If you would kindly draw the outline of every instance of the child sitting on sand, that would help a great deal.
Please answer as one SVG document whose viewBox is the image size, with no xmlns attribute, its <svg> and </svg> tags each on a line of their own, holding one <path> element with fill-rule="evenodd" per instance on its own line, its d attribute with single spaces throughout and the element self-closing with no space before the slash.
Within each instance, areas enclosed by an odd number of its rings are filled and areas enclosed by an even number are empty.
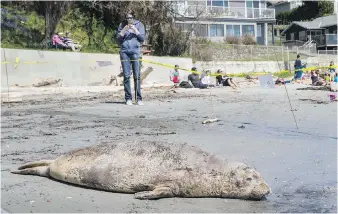
<svg viewBox="0 0 338 214">
<path fill-rule="evenodd" d="M 314 71 L 311 71 L 311 75 L 312 85 L 316 86 L 320 86 L 324 85 L 325 82 L 319 77 L 318 72 Z"/>
</svg>

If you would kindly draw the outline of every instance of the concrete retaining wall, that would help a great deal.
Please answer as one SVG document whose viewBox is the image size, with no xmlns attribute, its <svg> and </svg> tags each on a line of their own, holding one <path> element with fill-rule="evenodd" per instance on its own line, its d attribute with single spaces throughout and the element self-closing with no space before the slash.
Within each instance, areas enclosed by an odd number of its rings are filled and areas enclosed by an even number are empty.
<svg viewBox="0 0 338 214">
<path fill-rule="evenodd" d="M 233 73 L 235 74 L 253 72 L 273 72 L 271 73 L 277 72 L 283 69 L 285 69 L 284 62 L 280 62 L 266 61 L 258 61 L 246 62 L 238 61 L 216 62 L 198 62 L 200 61 L 196 62 L 196 66 L 200 69 L 204 69 L 208 68 L 212 70 L 212 72 L 216 72 L 220 68 L 224 69 L 227 73 Z"/>
<path fill-rule="evenodd" d="M 36 63 L 18 64 L 17 69 L 14 69 L 14 64 L 1 64 L 1 83 L 2 89 L 7 88 L 7 81 L 6 70 L 8 74 L 8 80 L 9 86 L 17 85 L 22 86 L 30 86 L 37 83 L 42 79 L 51 78 L 61 78 L 63 86 L 82 86 L 99 85 L 105 82 L 103 80 L 109 80 L 111 75 L 117 75 L 120 71 L 120 60 L 118 54 L 104 54 L 82 53 L 64 51 L 46 51 L 32 50 L 10 49 L 1 49 L 1 61 L 14 61 L 18 56 L 21 62 L 41 62 L 37 64 Z M 258 72 L 276 72 L 285 68 L 285 62 L 263 61 L 253 61 L 249 62 L 237 61 L 215 62 L 197 62 L 193 64 L 191 58 L 162 57 L 150 56 L 143 56 L 145 60 L 172 65 L 178 64 L 181 68 L 189 69 L 193 66 L 196 66 L 200 70 L 207 68 L 211 68 L 214 73 L 218 68 L 222 68 L 229 73 Z M 144 70 L 148 67 L 153 67 L 154 71 L 146 78 L 144 84 L 166 84 L 170 83 L 169 78 L 169 71 L 173 69 L 167 67 L 144 62 Z M 328 66 L 329 61 L 333 60 L 337 65 L 337 59 L 333 57 L 326 57 L 316 57 L 305 59 L 308 63 L 308 67 L 313 66 Z M 181 79 L 186 80 L 190 72 L 180 71 Z M 97 61 L 105 61 L 112 64 L 105 66 L 99 65 Z M 293 67 L 294 60 L 289 63 Z"/>
<path fill-rule="evenodd" d="M 62 85 L 67 86 L 78 86 L 99 85 L 105 80 L 109 79 L 111 75 L 116 75 L 120 73 L 120 67 L 121 63 L 118 54 L 101 54 L 55 51 L 24 50 L 18 49 L 1 49 L 1 61 L 14 61 L 18 57 L 20 58 L 20 62 L 49 62 L 47 63 L 37 63 L 18 64 L 17 69 L 14 68 L 14 64 L 1 64 L 1 82 L 2 88 L 7 88 L 6 70 L 8 74 L 8 80 L 9 86 L 17 85 L 24 86 L 35 84 L 42 79 L 51 78 L 58 78 L 62 79 Z M 144 63 L 144 69 L 151 66 L 155 70 L 145 79 L 145 84 L 162 83 L 169 83 L 169 72 L 171 68 L 148 63 Z M 144 56 L 143 58 L 151 61 L 175 65 L 178 64 L 184 68 L 192 68 L 192 60 L 188 58 L 160 57 L 150 56 Z M 99 66 L 97 61 L 104 61 L 111 62 L 111 65 L 105 66 Z M 190 73 L 181 71 L 181 75 L 186 75 Z"/>
</svg>

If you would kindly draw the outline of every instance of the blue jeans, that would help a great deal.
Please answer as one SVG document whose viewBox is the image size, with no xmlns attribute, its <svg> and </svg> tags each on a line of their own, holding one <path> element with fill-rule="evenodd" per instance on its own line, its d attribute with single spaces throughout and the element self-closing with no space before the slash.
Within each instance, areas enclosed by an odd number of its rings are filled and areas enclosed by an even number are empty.
<svg viewBox="0 0 338 214">
<path fill-rule="evenodd" d="M 138 101 L 142 101 L 141 91 L 140 72 L 139 54 L 124 52 L 120 52 L 120 56 L 124 77 L 124 82 L 125 100 L 132 100 L 131 85 L 130 87 L 131 64 L 132 66 L 133 70 L 134 84 L 134 88 L 137 84 L 137 89 L 136 91 L 137 95 L 137 99 Z M 131 62 L 128 60 L 132 60 Z"/>
</svg>

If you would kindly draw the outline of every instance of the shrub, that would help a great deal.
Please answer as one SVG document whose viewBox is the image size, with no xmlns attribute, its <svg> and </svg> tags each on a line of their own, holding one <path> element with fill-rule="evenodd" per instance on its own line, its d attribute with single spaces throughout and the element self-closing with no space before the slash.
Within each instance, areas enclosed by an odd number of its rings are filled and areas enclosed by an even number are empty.
<svg viewBox="0 0 338 214">
<path fill-rule="evenodd" d="M 243 44 L 246 45 L 253 45 L 257 44 L 255 40 L 252 36 L 248 35 L 244 35 L 241 39 Z"/>
<path fill-rule="evenodd" d="M 225 38 L 225 42 L 229 44 L 240 44 L 240 39 L 237 37 L 233 36 L 229 36 Z"/>
</svg>

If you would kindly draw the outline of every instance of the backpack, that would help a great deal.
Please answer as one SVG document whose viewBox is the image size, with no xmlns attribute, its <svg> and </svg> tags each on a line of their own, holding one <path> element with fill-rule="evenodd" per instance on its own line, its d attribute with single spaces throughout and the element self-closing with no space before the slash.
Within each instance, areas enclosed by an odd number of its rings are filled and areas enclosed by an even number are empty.
<svg viewBox="0 0 338 214">
<path fill-rule="evenodd" d="M 185 81 L 183 81 L 178 85 L 182 88 L 192 88 L 194 87 L 190 85 L 189 82 Z"/>
</svg>

